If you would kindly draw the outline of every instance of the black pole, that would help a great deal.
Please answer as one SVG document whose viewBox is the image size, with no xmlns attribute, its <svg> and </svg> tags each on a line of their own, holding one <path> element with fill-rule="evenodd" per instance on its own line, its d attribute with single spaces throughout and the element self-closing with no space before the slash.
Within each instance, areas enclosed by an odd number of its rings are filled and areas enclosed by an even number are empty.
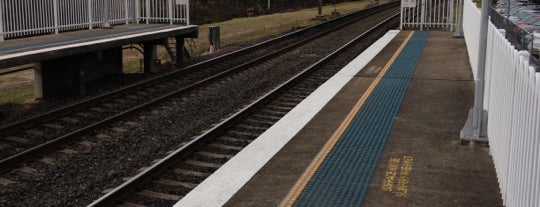
<svg viewBox="0 0 540 207">
<path fill-rule="evenodd" d="M 318 15 L 318 16 L 322 16 L 322 0 L 319 0 Z"/>
</svg>

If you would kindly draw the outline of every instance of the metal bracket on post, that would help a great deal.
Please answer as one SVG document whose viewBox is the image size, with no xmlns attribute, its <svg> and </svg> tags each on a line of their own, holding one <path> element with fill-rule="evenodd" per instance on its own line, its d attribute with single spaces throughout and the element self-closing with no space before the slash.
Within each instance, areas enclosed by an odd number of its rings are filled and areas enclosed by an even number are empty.
<svg viewBox="0 0 540 207">
<path fill-rule="evenodd" d="M 488 114 L 486 110 L 477 108 L 473 108 L 469 110 L 469 111 L 467 120 L 463 128 L 460 133 L 460 139 L 462 144 L 464 140 L 465 141 L 475 141 L 486 142 L 488 141 L 487 130 L 487 124 Z"/>
<path fill-rule="evenodd" d="M 458 3 L 457 8 L 458 8 L 457 15 L 457 21 L 456 30 L 454 34 L 453 35 L 454 38 L 463 37 L 464 33 L 463 32 L 463 2 L 465 1 L 461 0 L 457 0 Z"/>
<path fill-rule="evenodd" d="M 490 0 L 484 0 L 482 3 L 482 9 L 480 27 L 479 43 L 478 68 L 476 80 L 474 108 L 470 109 L 468 118 L 461 132 L 460 141 L 476 141 L 487 142 L 488 140 L 487 129 L 488 115 L 487 111 L 483 109 L 485 80 L 486 53 L 487 43 L 489 6 L 491 2 Z"/>
</svg>

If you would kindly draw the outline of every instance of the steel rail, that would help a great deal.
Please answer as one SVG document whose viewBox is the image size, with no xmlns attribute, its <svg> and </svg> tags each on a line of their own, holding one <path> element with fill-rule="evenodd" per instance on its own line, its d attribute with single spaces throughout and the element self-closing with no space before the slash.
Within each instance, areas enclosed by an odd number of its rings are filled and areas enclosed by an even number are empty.
<svg viewBox="0 0 540 207">
<path fill-rule="evenodd" d="M 166 157 L 130 179 L 89 205 L 91 207 L 109 206 L 117 204 L 125 197 L 137 191 L 138 187 L 152 180 L 157 176 L 180 162 L 198 149 L 211 141 L 220 134 L 224 132 L 229 128 L 251 114 L 256 110 L 277 97 L 285 91 L 291 88 L 303 79 L 308 76 L 325 63 L 356 43 L 363 40 L 368 35 L 375 31 L 386 24 L 399 17 L 399 12 L 390 17 L 368 30 L 338 49 L 317 62 L 308 67 L 288 81 L 282 84 L 259 99 L 250 104 L 240 111 L 218 124 L 214 127 L 186 144 L 170 154 Z"/>
<path fill-rule="evenodd" d="M 187 67 L 182 69 L 163 74 L 145 81 L 129 85 L 125 87 L 100 95 L 79 101 L 60 108 L 15 122 L 0 127 L 0 135 L 5 134 L 24 129 L 34 126 L 40 123 L 46 122 L 68 114 L 86 107 L 90 105 L 94 105 L 101 102 L 112 99 L 126 93 L 134 91 L 159 82 L 164 82 L 178 75 L 191 73 L 208 66 L 216 64 L 216 62 L 225 60 L 251 52 L 257 49 L 263 48 L 274 44 L 285 39 L 301 35 L 310 31 L 320 29 L 339 21 L 348 21 L 348 23 L 352 22 L 357 15 L 365 15 L 361 17 L 367 16 L 374 12 L 399 5 L 399 2 L 393 2 L 391 3 L 348 14 L 344 16 L 319 24 L 308 27 L 283 35 L 262 42 L 236 51 L 213 58 Z"/>
<path fill-rule="evenodd" d="M 200 88 L 216 81 L 229 74 L 243 70 L 264 61 L 280 55 L 284 52 L 289 51 L 303 44 L 311 41 L 332 31 L 331 29 L 294 43 L 286 47 L 237 66 L 221 72 L 205 79 L 196 82 L 190 85 L 166 94 L 153 100 L 147 102 L 136 106 L 117 114 L 90 125 L 81 128 L 61 136 L 12 156 L 6 158 L 0 161 L 0 173 L 8 171 L 26 162 L 58 148 L 60 145 L 68 143 L 77 137 L 85 134 L 104 126 L 153 106 L 167 100 Z M 342 27 L 352 22 L 352 19 L 351 22 L 347 22 L 338 26 L 337 28 Z"/>
</svg>

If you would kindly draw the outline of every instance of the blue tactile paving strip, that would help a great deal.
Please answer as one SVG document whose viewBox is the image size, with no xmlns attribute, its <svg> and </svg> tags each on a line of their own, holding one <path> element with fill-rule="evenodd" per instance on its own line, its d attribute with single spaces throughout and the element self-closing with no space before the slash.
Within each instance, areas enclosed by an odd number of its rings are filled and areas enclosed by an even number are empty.
<svg viewBox="0 0 540 207">
<path fill-rule="evenodd" d="M 403 49 L 373 92 L 329 155 L 303 191 L 294 206 L 360 206 L 363 202 L 377 165 L 391 131 L 393 124 L 413 75 L 429 34 L 428 32 L 416 32 Z"/>
<path fill-rule="evenodd" d="M 102 37 L 127 33 L 152 29 L 168 26 L 163 24 L 152 25 L 142 26 L 134 28 L 116 29 L 112 29 L 96 33 L 81 35 L 72 37 L 68 37 L 48 40 L 17 45 L 11 46 L 0 47 L 0 52 L 8 52 L 14 50 L 29 49 L 33 47 L 40 47 L 49 45 L 60 44 L 68 42 L 75 41 L 89 40 Z"/>
</svg>

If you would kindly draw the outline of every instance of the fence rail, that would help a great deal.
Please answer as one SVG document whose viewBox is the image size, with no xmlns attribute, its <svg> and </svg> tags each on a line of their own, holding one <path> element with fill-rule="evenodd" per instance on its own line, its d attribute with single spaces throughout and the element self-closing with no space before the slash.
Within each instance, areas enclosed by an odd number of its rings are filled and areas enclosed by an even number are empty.
<svg viewBox="0 0 540 207">
<path fill-rule="evenodd" d="M 148 23 L 189 24 L 189 0 L 0 0 L 0 41 L 5 40 L 3 39 L 46 34 L 85 29 L 91 29 L 105 25 L 135 24 L 142 23 Z"/>
<path fill-rule="evenodd" d="M 454 19 L 454 14 L 456 10 L 456 6 L 461 4 L 457 4 L 454 2 L 459 2 L 460 0 L 402 0 L 401 9 L 401 28 L 419 28 L 420 30 L 427 29 L 439 29 L 443 28 L 446 29 L 453 30 L 455 25 L 453 21 Z"/>
<path fill-rule="evenodd" d="M 535 68 L 529 65 L 529 51 L 518 51 L 505 37 L 505 30 L 500 30 L 490 22 L 488 29 L 488 39 L 486 60 L 485 95 L 484 107 L 488 112 L 488 134 L 490 145 L 490 153 L 493 158 L 501 192 L 505 206 L 540 206 L 540 75 Z M 480 16 L 480 12 L 471 0 L 465 0 L 464 21 L 464 32 L 472 67 L 475 74 L 477 69 L 473 59 L 478 56 L 478 44 L 479 30 Z"/>
</svg>

